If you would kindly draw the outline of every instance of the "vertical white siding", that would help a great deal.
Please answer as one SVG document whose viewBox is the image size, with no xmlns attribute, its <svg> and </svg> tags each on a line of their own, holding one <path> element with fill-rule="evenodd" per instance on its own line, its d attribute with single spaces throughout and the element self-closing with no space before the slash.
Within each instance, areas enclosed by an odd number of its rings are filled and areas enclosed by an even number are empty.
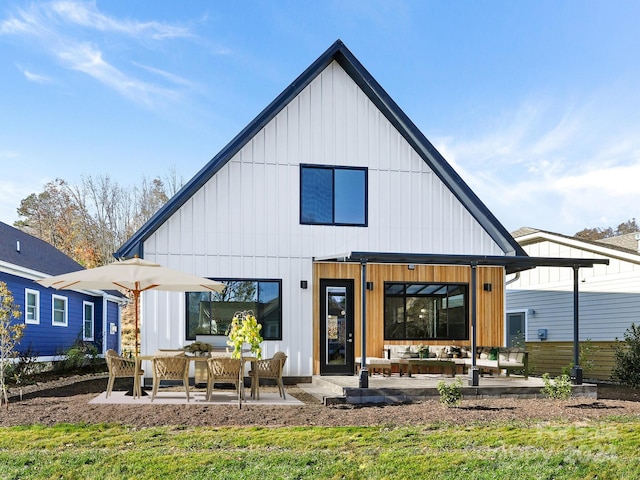
<svg viewBox="0 0 640 480">
<path fill-rule="evenodd" d="M 354 251 L 500 255 L 502 251 L 338 64 L 334 62 L 309 85 L 144 243 L 145 257 L 203 276 L 215 277 L 283 279 L 283 342 L 265 342 L 266 355 L 278 349 L 288 352 L 287 375 L 308 376 L 312 371 L 312 284 L 306 291 L 299 288 L 300 280 L 311 281 L 312 257 Z M 343 227 L 299 225 L 299 167 L 301 163 L 361 167 L 368 167 L 368 227 Z M 179 346 L 185 342 L 184 294 L 146 294 L 144 350 L 151 351 L 159 347 Z"/>
</svg>

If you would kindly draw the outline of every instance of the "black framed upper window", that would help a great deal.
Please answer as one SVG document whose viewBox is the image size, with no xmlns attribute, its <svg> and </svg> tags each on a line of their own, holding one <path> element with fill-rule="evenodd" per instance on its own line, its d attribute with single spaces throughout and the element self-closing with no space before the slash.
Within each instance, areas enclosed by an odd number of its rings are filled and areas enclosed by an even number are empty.
<svg viewBox="0 0 640 480">
<path fill-rule="evenodd" d="M 300 172 L 300 224 L 307 224 L 357 226 L 367 226 L 367 176 L 368 172 L 366 168 L 308 165 L 301 165 Z"/>
<path fill-rule="evenodd" d="M 190 292 L 186 294 L 186 340 L 195 340 L 198 334 L 226 336 L 231 321 L 235 313 L 242 311 L 251 310 L 255 315 L 258 323 L 262 325 L 261 334 L 264 340 L 282 340 L 282 285 L 280 280 L 261 280 L 215 279 L 227 285 L 223 292 Z"/>
<path fill-rule="evenodd" d="M 385 282 L 384 326 L 385 340 L 465 340 L 469 339 L 468 284 L 416 283 L 397 283 Z"/>
</svg>

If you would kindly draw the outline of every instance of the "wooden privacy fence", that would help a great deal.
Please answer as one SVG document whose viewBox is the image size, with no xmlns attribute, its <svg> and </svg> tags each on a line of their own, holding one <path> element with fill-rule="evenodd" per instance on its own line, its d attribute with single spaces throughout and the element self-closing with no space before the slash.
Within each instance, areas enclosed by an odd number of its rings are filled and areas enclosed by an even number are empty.
<svg viewBox="0 0 640 480">
<path fill-rule="evenodd" d="M 545 342 L 530 342 L 525 345 L 529 353 L 529 368 L 531 373 L 535 375 L 541 375 L 548 372 L 552 377 L 562 374 L 563 367 L 567 367 L 574 361 L 574 342 Z M 622 345 L 622 342 L 607 342 L 591 341 L 592 351 L 590 358 L 592 365 L 591 369 L 583 364 L 583 378 L 588 379 L 611 381 L 611 375 L 615 362 L 614 354 L 616 345 Z"/>
</svg>

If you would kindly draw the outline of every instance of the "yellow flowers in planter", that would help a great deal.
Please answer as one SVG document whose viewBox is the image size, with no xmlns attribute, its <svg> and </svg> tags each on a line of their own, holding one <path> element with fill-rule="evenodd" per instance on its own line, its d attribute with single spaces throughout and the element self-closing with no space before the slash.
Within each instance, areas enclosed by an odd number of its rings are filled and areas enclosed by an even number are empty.
<svg viewBox="0 0 640 480">
<path fill-rule="evenodd" d="M 249 344 L 252 354 L 259 359 L 261 358 L 261 349 L 260 345 L 263 341 L 260 331 L 262 327 L 258 322 L 252 311 L 245 311 L 241 312 L 237 312 L 232 319 L 228 332 L 227 346 L 233 347 L 232 358 L 241 358 L 243 343 Z"/>
</svg>

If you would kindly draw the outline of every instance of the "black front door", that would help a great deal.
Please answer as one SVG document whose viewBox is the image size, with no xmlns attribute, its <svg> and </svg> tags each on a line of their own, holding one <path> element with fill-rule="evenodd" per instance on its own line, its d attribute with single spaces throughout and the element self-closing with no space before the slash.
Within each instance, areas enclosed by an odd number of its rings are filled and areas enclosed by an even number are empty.
<svg viewBox="0 0 640 480">
<path fill-rule="evenodd" d="M 354 344 L 353 340 L 354 322 L 353 292 L 354 288 L 353 280 L 332 280 L 326 279 L 320 281 L 320 375 L 354 375 Z"/>
</svg>

